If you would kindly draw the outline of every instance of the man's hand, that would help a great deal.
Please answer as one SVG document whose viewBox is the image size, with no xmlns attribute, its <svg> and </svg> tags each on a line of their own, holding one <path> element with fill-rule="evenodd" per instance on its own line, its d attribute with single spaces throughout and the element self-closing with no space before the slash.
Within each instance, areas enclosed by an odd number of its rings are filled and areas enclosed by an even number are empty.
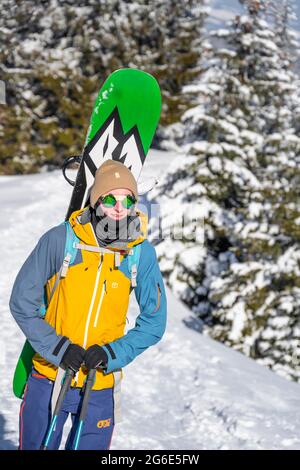
<svg viewBox="0 0 300 470">
<path fill-rule="evenodd" d="M 84 361 L 85 353 L 86 351 L 80 346 L 76 344 L 70 344 L 67 348 L 62 358 L 60 365 L 65 369 L 70 368 L 76 373 L 77 373 Z"/>
<path fill-rule="evenodd" d="M 96 344 L 87 349 L 85 353 L 84 361 L 86 366 L 88 370 L 94 369 L 100 367 L 102 368 L 106 368 L 108 360 L 108 358 L 107 354 L 103 348 Z"/>
</svg>

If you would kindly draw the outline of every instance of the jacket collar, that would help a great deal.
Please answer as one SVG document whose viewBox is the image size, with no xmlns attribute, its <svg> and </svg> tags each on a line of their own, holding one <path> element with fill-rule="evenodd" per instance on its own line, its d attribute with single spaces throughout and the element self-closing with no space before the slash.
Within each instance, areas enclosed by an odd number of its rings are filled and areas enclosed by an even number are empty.
<svg viewBox="0 0 300 470">
<path fill-rule="evenodd" d="M 83 223 L 81 221 L 81 216 L 85 210 L 87 210 L 88 206 L 83 208 L 72 212 L 69 218 L 69 221 L 75 233 L 82 242 L 87 245 L 95 246 L 99 246 L 93 227 L 91 222 Z M 136 245 L 140 243 L 147 238 L 147 234 L 148 218 L 147 214 L 137 209 L 136 210 L 136 214 L 140 217 L 141 231 L 141 235 L 135 240 L 131 241 L 126 244 L 123 249 L 129 249 Z M 119 248 L 109 247 L 108 244 L 107 248 L 113 251 L 123 251 Z"/>
</svg>

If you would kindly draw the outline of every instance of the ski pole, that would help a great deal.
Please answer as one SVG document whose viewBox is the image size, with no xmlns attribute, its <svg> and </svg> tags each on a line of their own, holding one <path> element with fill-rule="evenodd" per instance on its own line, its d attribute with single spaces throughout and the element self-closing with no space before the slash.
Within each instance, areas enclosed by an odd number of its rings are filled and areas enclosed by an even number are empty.
<svg viewBox="0 0 300 470">
<path fill-rule="evenodd" d="M 91 369 L 88 374 L 84 389 L 84 393 L 80 413 L 78 426 L 76 432 L 74 448 L 74 450 L 78 450 L 79 442 L 87 412 L 90 393 L 94 383 L 95 379 L 96 369 Z"/>
<path fill-rule="evenodd" d="M 67 392 L 71 384 L 73 378 L 75 374 L 73 370 L 70 368 L 68 368 L 65 375 L 57 400 L 51 420 L 50 426 L 48 430 L 44 444 L 41 446 L 41 450 L 47 450 L 50 440 L 56 425 L 57 419 Z"/>
</svg>

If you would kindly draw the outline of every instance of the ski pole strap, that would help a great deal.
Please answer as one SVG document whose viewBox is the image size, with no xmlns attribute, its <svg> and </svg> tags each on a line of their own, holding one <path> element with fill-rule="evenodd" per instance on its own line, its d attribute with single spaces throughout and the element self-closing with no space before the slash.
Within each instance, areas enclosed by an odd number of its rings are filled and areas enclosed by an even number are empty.
<svg viewBox="0 0 300 470">
<path fill-rule="evenodd" d="M 65 370 L 63 368 L 59 367 L 57 371 L 55 382 L 53 388 L 51 400 L 51 410 L 52 416 L 54 413 L 55 406 L 57 402 L 57 401 L 61 388 L 65 374 Z"/>
<path fill-rule="evenodd" d="M 122 376 L 121 369 L 119 369 L 113 372 L 114 380 L 113 394 L 114 412 L 114 423 L 118 423 L 118 422 L 122 421 L 121 402 L 121 382 Z"/>
<path fill-rule="evenodd" d="M 68 390 L 71 384 L 72 380 L 74 376 L 74 371 L 70 368 L 68 368 L 63 379 L 63 380 L 60 392 L 54 409 L 54 415 L 58 415 L 63 403 L 66 393 Z"/>
</svg>

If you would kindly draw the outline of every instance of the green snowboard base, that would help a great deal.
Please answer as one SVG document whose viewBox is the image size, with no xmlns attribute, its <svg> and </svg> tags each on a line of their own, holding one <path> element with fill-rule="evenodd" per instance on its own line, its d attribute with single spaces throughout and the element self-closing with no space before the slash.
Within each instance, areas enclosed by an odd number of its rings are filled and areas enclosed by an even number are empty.
<svg viewBox="0 0 300 470">
<path fill-rule="evenodd" d="M 30 373 L 32 368 L 32 359 L 35 353 L 34 349 L 32 347 L 28 341 L 26 341 L 23 348 L 18 361 L 15 371 L 13 381 L 13 389 L 14 395 L 18 398 L 22 398 L 24 393 L 25 387 Z"/>
</svg>

